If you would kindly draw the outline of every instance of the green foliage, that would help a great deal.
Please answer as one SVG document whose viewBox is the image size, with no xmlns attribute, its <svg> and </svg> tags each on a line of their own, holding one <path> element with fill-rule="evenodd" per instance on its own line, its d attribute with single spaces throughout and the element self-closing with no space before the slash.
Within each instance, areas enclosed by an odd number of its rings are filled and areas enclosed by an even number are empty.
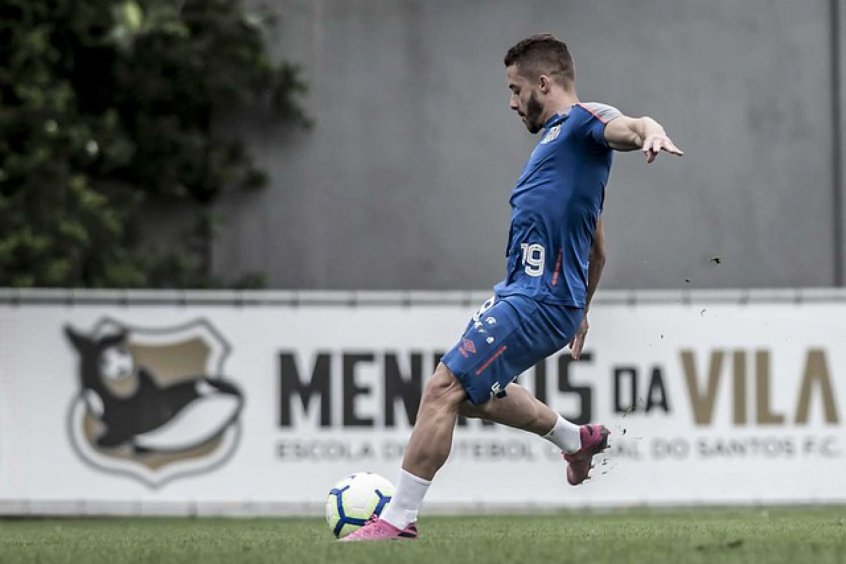
<svg viewBox="0 0 846 564">
<path fill-rule="evenodd" d="M 240 0 L 4 0 L 0 5 L 0 286 L 155 287 L 204 287 L 216 284 L 209 276 L 209 247 L 213 229 L 209 205 L 225 189 L 253 189 L 266 183 L 239 142 L 215 125 L 221 116 L 244 107 L 272 107 L 278 119 L 299 125 L 309 124 L 297 101 L 305 89 L 295 65 L 273 63 L 267 49 L 267 33 L 275 21 L 269 13 L 247 11 Z M 141 246 L 145 206 L 153 202 L 185 206 L 190 212 L 185 236 L 165 254 L 154 253 Z M 258 283 L 254 275 L 245 284 Z"/>
</svg>

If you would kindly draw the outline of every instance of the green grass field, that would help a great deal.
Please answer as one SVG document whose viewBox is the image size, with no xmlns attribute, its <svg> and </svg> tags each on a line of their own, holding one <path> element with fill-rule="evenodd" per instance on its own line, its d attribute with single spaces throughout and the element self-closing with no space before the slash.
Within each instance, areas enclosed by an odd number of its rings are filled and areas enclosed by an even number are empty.
<svg viewBox="0 0 846 564">
<path fill-rule="evenodd" d="M 439 564 L 476 562 L 513 564 L 529 562 L 597 564 L 602 562 L 627 563 L 746 562 L 823 563 L 846 562 L 846 509 L 841 508 L 801 509 L 666 510 L 595 513 L 572 512 L 527 516 L 429 517 L 420 522 L 421 540 L 373 544 L 345 544 L 335 542 L 325 522 L 317 519 L 65 519 L 0 521 L 0 562 L 59 562 L 116 564 L 134 562 L 238 563 L 243 562 L 371 564 L 382 562 Z"/>
</svg>

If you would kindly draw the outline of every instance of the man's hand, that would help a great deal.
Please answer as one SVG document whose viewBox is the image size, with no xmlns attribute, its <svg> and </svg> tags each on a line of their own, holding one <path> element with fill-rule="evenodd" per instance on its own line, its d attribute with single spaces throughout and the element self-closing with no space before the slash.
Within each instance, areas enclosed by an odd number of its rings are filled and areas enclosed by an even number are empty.
<svg viewBox="0 0 846 564">
<path fill-rule="evenodd" d="M 684 153 L 675 145 L 664 132 L 652 134 L 645 138 L 641 149 L 646 159 L 647 163 L 652 163 L 661 151 L 664 151 L 677 156 L 683 156 Z"/>
<path fill-rule="evenodd" d="M 604 136 L 610 147 L 616 150 L 623 151 L 642 150 L 647 162 L 651 164 L 662 151 L 678 156 L 683 156 L 683 152 L 674 144 L 666 134 L 662 126 L 654 120 L 648 117 L 634 118 L 626 116 L 621 116 L 611 120 L 605 127 Z"/>
<path fill-rule="evenodd" d="M 589 326 L 586 314 L 582 319 L 578 330 L 569 344 L 572 358 L 578 360 L 581 354 L 589 327 Z"/>
</svg>

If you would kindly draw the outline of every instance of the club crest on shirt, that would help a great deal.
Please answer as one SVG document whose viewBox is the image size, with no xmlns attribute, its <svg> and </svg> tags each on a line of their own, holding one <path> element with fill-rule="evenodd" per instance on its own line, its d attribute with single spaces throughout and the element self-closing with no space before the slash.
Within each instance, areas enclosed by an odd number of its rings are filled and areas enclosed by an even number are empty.
<svg viewBox="0 0 846 564">
<path fill-rule="evenodd" d="M 550 129 L 544 137 L 541 142 L 541 144 L 547 144 L 557 139 L 560 133 L 561 127 L 560 125 L 556 125 Z"/>
</svg>

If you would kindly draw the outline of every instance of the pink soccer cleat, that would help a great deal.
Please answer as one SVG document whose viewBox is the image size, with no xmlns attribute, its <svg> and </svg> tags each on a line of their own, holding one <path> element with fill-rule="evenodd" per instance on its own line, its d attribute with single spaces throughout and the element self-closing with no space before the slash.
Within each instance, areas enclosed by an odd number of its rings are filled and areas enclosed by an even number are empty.
<svg viewBox="0 0 846 564">
<path fill-rule="evenodd" d="M 568 464 L 567 471 L 567 480 L 572 485 L 578 485 L 588 479 L 592 464 L 593 457 L 608 448 L 608 438 L 610 431 L 604 426 L 597 424 L 580 426 L 581 449 L 574 453 L 564 453 L 563 457 Z"/>
<path fill-rule="evenodd" d="M 398 540 L 416 540 L 418 537 L 418 532 L 415 524 L 411 523 L 405 529 L 401 530 L 374 514 L 365 525 L 356 531 L 341 539 L 340 542 L 371 541 Z"/>
</svg>

